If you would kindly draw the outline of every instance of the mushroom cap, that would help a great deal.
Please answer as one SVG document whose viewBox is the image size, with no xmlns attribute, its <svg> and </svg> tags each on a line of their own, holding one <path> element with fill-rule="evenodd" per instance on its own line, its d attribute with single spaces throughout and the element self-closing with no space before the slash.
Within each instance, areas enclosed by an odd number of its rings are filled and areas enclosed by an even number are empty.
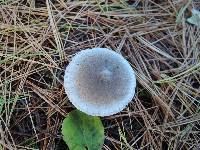
<svg viewBox="0 0 200 150">
<path fill-rule="evenodd" d="M 95 48 L 83 50 L 77 53 L 72 59 L 72 60 L 66 68 L 64 78 L 64 87 L 69 99 L 76 108 L 90 115 L 95 116 L 107 116 L 115 114 L 121 111 L 132 99 L 135 93 L 136 81 L 135 74 L 132 68 L 128 62 L 119 54 L 111 50 L 104 48 Z"/>
</svg>

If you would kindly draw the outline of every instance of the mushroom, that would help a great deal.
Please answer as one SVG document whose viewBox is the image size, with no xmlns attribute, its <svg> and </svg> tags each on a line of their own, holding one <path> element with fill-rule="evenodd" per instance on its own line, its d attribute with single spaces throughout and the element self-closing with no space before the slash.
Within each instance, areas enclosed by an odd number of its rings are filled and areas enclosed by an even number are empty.
<svg viewBox="0 0 200 150">
<path fill-rule="evenodd" d="M 107 116 L 115 114 L 119 112 L 126 107 L 126 106 L 132 99 L 135 93 L 136 81 L 135 74 L 132 68 L 128 62 L 119 54 L 111 50 L 104 48 L 95 48 L 83 50 L 76 54 L 72 59 L 72 60 L 66 68 L 64 78 L 64 87 L 69 99 L 75 107 L 81 111 L 93 116 Z"/>
</svg>

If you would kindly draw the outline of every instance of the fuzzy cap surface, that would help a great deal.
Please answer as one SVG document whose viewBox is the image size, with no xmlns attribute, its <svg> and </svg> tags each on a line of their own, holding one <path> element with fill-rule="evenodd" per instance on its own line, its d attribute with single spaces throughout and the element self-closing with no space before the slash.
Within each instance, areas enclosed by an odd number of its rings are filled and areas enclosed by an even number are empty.
<svg viewBox="0 0 200 150">
<path fill-rule="evenodd" d="M 135 74 L 132 68 L 126 59 L 125 59 L 119 54 L 111 50 L 104 48 L 95 48 L 83 50 L 77 53 L 72 59 L 72 60 L 66 68 L 64 78 L 64 87 L 69 99 L 75 107 L 81 111 L 93 116 L 107 116 L 115 114 L 119 112 L 126 107 L 127 104 L 133 99 L 135 92 L 136 83 L 136 79 Z"/>
</svg>

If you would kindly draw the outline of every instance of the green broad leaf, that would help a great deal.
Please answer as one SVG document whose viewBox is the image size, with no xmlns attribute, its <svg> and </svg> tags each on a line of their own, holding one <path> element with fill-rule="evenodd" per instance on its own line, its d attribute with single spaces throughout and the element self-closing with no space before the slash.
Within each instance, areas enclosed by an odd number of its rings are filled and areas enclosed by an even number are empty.
<svg viewBox="0 0 200 150">
<path fill-rule="evenodd" d="M 187 19 L 187 22 L 196 26 L 200 28 L 200 11 L 196 10 L 197 9 L 192 9 L 192 16 L 191 17 Z"/>
<path fill-rule="evenodd" d="M 63 138 L 70 150 L 98 150 L 102 149 L 105 137 L 104 134 L 104 128 L 101 121 L 99 117 L 90 116 L 84 113 L 77 110 L 73 110 L 75 111 L 70 112 L 66 118 L 64 120 L 62 124 L 62 132 Z"/>
</svg>

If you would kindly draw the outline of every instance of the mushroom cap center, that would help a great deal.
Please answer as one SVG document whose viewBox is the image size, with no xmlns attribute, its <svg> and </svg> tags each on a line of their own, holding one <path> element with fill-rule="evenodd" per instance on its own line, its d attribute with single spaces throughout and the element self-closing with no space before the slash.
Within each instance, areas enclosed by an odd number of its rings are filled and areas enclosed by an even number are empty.
<svg viewBox="0 0 200 150">
<path fill-rule="evenodd" d="M 107 69 L 105 69 L 101 71 L 99 75 L 101 81 L 106 82 L 111 81 L 112 76 L 112 72 Z"/>
</svg>

